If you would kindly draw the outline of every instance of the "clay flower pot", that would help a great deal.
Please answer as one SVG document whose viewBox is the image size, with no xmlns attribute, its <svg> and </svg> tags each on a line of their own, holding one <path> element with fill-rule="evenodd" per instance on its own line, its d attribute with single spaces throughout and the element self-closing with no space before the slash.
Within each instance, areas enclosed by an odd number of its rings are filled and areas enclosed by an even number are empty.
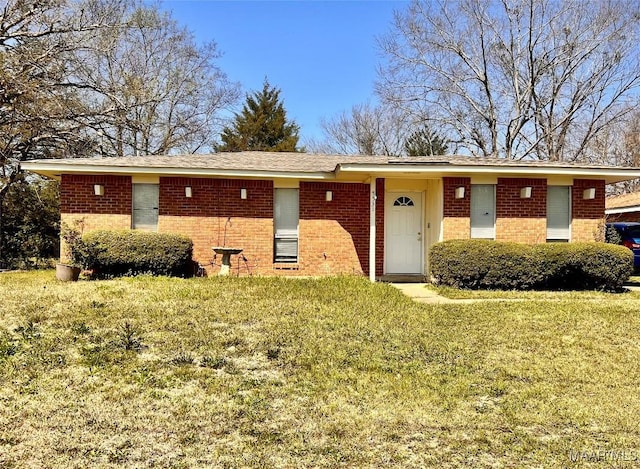
<svg viewBox="0 0 640 469">
<path fill-rule="evenodd" d="M 73 265 L 57 263 L 56 268 L 56 278 L 61 281 L 77 281 L 79 277 L 80 271 L 81 273 L 81 268 Z"/>
</svg>

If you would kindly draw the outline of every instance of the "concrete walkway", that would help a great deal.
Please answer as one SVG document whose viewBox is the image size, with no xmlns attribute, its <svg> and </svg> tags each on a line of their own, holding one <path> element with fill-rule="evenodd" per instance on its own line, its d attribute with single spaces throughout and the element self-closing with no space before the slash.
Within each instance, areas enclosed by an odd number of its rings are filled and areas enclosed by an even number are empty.
<svg viewBox="0 0 640 469">
<path fill-rule="evenodd" d="M 515 302 L 528 301 L 524 298 L 478 298 L 456 299 L 452 299 L 439 295 L 432 290 L 426 287 L 427 283 L 390 283 L 395 287 L 414 300 L 421 303 L 436 304 L 467 304 L 479 302 Z"/>
<path fill-rule="evenodd" d="M 414 300 L 421 303 L 436 304 L 466 304 L 478 302 L 512 302 L 529 301 L 525 298 L 483 298 L 461 299 L 451 299 L 440 295 L 428 288 L 426 283 L 390 283 L 395 287 Z M 640 292 L 640 286 L 636 285 L 625 285 L 625 288 L 634 292 Z M 562 299 L 557 297 L 556 302 Z M 600 298 L 593 301 L 602 301 Z"/>
<path fill-rule="evenodd" d="M 426 288 L 427 283 L 390 283 L 395 287 L 414 300 L 421 303 L 438 304 L 469 303 L 478 301 L 474 299 L 450 299 L 440 295 L 428 288 Z"/>
</svg>

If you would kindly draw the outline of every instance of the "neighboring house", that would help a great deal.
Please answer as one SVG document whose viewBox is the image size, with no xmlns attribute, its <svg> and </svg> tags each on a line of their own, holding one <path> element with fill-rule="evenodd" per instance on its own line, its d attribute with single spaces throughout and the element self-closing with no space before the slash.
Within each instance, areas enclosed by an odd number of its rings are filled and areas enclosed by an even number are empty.
<svg viewBox="0 0 640 469">
<path fill-rule="evenodd" d="M 640 222 L 640 192 L 634 192 L 616 196 L 608 197 L 605 202 L 605 212 L 607 222 Z"/>
<path fill-rule="evenodd" d="M 240 273 L 306 275 L 353 273 L 368 275 L 372 279 L 406 273 L 421 278 L 428 272 L 428 248 L 437 241 L 458 238 L 482 238 L 530 243 L 553 241 L 587 241 L 599 238 L 603 226 L 606 184 L 640 177 L 640 169 L 462 157 L 402 158 L 248 152 L 205 155 L 132 157 L 124 158 L 41 160 L 24 163 L 23 168 L 60 181 L 62 220 L 68 223 L 83 218 L 86 229 L 138 229 L 185 234 L 194 240 L 194 258 L 212 274 L 218 269 L 213 261 L 212 246 L 242 247 L 246 262 L 233 258 L 233 269 L 240 268 Z"/>
</svg>

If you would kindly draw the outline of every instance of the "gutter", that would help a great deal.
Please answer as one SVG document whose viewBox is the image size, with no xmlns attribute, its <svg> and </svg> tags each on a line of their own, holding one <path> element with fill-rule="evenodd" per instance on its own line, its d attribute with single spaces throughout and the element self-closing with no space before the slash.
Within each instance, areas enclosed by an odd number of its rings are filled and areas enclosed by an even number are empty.
<svg viewBox="0 0 640 469">
<path fill-rule="evenodd" d="M 520 175 L 524 177 L 547 177 L 551 175 L 570 176 L 584 178 L 592 177 L 599 179 L 606 179 L 607 183 L 611 183 L 640 178 L 640 168 L 628 168 L 623 169 L 613 168 L 548 167 L 538 166 L 500 166 L 492 165 L 480 166 L 441 164 L 426 165 L 422 164 L 386 164 L 382 165 L 376 164 L 364 164 L 344 163 L 337 166 L 335 171 L 337 175 L 341 173 L 349 174 L 353 173 L 386 174 L 392 175 L 396 174 L 409 175 L 407 174 L 423 175 L 431 173 L 444 174 L 453 176 L 475 174 L 508 175 Z"/>
<path fill-rule="evenodd" d="M 612 214 L 627 213 L 640 211 L 640 205 L 636 205 L 636 206 L 625 207 L 617 208 L 605 209 L 605 214 L 607 215 Z"/>
<path fill-rule="evenodd" d="M 99 174 L 156 175 L 210 177 L 222 177 L 271 179 L 272 178 L 295 179 L 330 180 L 336 179 L 334 173 L 328 172 L 297 172 L 250 170 L 167 167 L 150 167 L 95 165 L 40 163 L 23 162 L 21 166 L 23 170 L 27 170 L 47 177 L 60 178 L 61 174 Z"/>
</svg>

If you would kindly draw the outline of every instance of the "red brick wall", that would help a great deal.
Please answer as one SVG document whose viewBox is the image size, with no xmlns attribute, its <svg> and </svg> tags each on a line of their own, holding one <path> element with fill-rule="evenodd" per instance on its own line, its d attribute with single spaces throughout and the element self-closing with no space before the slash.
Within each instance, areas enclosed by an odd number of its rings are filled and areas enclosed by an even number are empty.
<svg viewBox="0 0 640 469">
<path fill-rule="evenodd" d="M 221 258 L 218 254 L 214 260 L 213 246 L 235 247 L 243 249 L 243 255 L 247 260 L 246 265 L 239 256 L 233 259 L 234 273 L 246 274 L 251 273 L 266 274 L 272 272 L 273 250 L 273 182 L 258 180 L 238 180 L 172 177 L 161 177 L 159 192 L 159 231 L 180 233 L 190 237 L 194 243 L 194 258 L 212 274 L 217 273 Z M 185 197 L 185 186 L 192 187 L 192 198 Z M 241 188 L 247 189 L 247 199 L 241 199 Z"/>
<path fill-rule="evenodd" d="M 496 189 L 496 218 L 546 218 L 547 183 L 545 179 L 513 178 L 498 178 L 498 183 Z M 531 198 L 520 198 L 522 187 L 532 187 Z"/>
<path fill-rule="evenodd" d="M 443 210 L 443 215 L 445 218 L 450 217 L 470 217 L 470 194 L 471 178 L 459 178 L 443 177 L 443 199 L 444 203 Z M 455 189 L 459 187 L 464 187 L 465 191 L 464 198 L 458 199 L 455 198 Z"/>
<path fill-rule="evenodd" d="M 300 182 L 300 216 L 299 261 L 301 273 L 360 273 L 368 275 L 369 269 L 369 225 L 370 219 L 369 200 L 370 184 L 346 183 Z M 376 187 L 377 192 L 376 215 L 376 269 L 381 275 L 383 262 L 384 241 L 384 180 L 378 180 Z M 332 191 L 334 199 L 328 203 L 325 199 L 326 191 Z"/>
<path fill-rule="evenodd" d="M 604 239 L 604 221 L 605 199 L 605 185 L 604 181 L 600 180 L 574 179 L 572 191 L 572 213 L 571 236 L 571 241 L 591 241 Z M 583 199 L 583 191 L 588 188 L 595 188 L 595 199 Z"/>
<path fill-rule="evenodd" d="M 245 217 L 272 218 L 273 214 L 273 182 L 261 180 L 239 180 L 173 177 L 161 177 L 159 192 L 159 214 L 172 216 Z M 185 186 L 190 186 L 192 190 L 192 198 L 185 197 Z M 242 187 L 247 190 L 247 199 L 241 199 L 240 195 Z"/>
<path fill-rule="evenodd" d="M 272 181 L 173 177 L 161 177 L 159 181 L 159 212 L 158 231 L 181 233 L 194 240 L 194 257 L 212 273 L 217 273 L 220 258 L 213 259 L 212 247 L 219 245 L 243 248 L 243 254 L 248 260 L 249 270 L 241 261 L 240 273 L 274 274 L 282 265 L 273 263 L 273 204 L 274 186 Z M 369 273 L 369 184 L 302 182 L 300 186 L 300 218 L 301 224 L 299 262 L 295 271 L 283 270 L 284 274 L 316 275 L 330 273 Z M 75 176 L 63 175 L 61 193 L 63 213 L 95 216 L 126 214 L 117 227 L 130 226 L 132 186 L 130 176 Z M 378 274 L 382 274 L 384 247 L 384 179 L 377 180 L 377 215 L 376 266 Z M 101 218 L 91 225 L 91 229 L 107 229 L 114 226 L 110 218 Z M 104 185 L 104 196 L 94 196 L 94 184 Z M 326 190 L 333 190 L 333 202 L 325 202 Z M 185 186 L 192 187 L 192 198 L 185 197 Z M 241 188 L 247 189 L 247 200 L 240 199 Z"/>
<path fill-rule="evenodd" d="M 496 239 L 531 243 L 546 242 L 546 180 L 535 178 L 498 178 L 496 189 Z M 574 179 L 572 193 L 572 241 L 585 241 L 599 239 L 604 211 L 604 181 L 596 180 Z M 445 178 L 443 180 L 443 239 L 468 238 L 470 211 L 470 178 Z M 592 187 L 596 188 L 596 198 L 592 200 L 583 200 L 583 190 Z M 532 186 L 532 197 L 528 199 L 520 199 L 520 188 Z M 465 186 L 465 198 L 455 199 L 455 188 Z"/>
<path fill-rule="evenodd" d="M 600 180 L 574 179 L 572 194 L 572 215 L 573 219 L 602 219 L 604 215 L 605 205 L 605 185 L 604 181 Z M 583 191 L 589 188 L 596 188 L 595 199 L 583 199 Z"/>
<path fill-rule="evenodd" d="M 529 243 L 540 243 L 546 241 L 546 214 L 547 184 L 545 179 L 521 178 L 498 178 L 496 189 L 496 232 L 495 239 L 501 241 L 509 241 Z M 531 198 L 520 198 L 522 187 L 532 187 Z"/>
<path fill-rule="evenodd" d="M 169 177 L 161 177 L 160 181 L 159 231 L 182 233 L 194 239 L 194 255 L 204 265 L 212 260 L 211 246 L 223 245 L 243 248 L 252 273 L 271 274 L 282 265 L 273 264 L 273 200 L 274 186 L 272 181 Z M 361 183 L 300 182 L 300 221 L 299 260 L 296 272 L 282 271 L 287 274 L 314 275 L 357 272 L 369 275 L 369 185 Z M 130 225 L 132 184 L 130 176 L 86 175 L 63 175 L 61 182 L 61 212 L 67 215 L 92 214 L 91 229 L 112 227 L 116 216 L 118 227 Z M 497 187 L 496 208 L 497 214 L 496 237 L 531 242 L 543 241 L 546 222 L 546 181 L 542 179 L 518 178 L 499 178 Z M 604 181 L 575 179 L 572 192 L 572 241 L 593 239 L 604 213 Z M 444 239 L 469 236 L 470 198 L 470 177 L 443 178 L 443 213 Z M 378 179 L 376 186 L 376 275 L 382 275 L 384 262 L 384 209 L 385 179 Z M 596 187 L 596 199 L 583 200 L 583 189 Z M 532 198 L 520 200 L 520 188 L 532 186 Z M 94 196 L 94 184 L 104 185 L 104 196 Z M 455 188 L 465 186 L 465 198 L 455 199 Z M 186 198 L 184 194 L 185 185 L 192 187 L 192 198 Z M 326 190 L 333 191 L 333 202 L 325 202 Z M 240 188 L 247 189 L 247 200 L 240 199 Z M 215 274 L 216 265 L 209 269 Z"/>
<path fill-rule="evenodd" d="M 60 191 L 61 213 L 74 214 L 113 214 L 130 215 L 132 210 L 132 185 L 130 176 L 92 175 L 69 175 L 63 174 L 61 178 Z M 94 184 L 104 185 L 104 195 L 100 196 L 94 194 Z"/>
<path fill-rule="evenodd" d="M 445 177 L 443 180 L 443 211 L 442 232 L 443 240 L 456 239 L 465 239 L 470 237 L 470 192 L 471 182 L 470 178 L 457 178 Z M 459 187 L 465 187 L 465 192 L 464 197 L 460 199 L 455 199 L 455 190 Z"/>
</svg>

